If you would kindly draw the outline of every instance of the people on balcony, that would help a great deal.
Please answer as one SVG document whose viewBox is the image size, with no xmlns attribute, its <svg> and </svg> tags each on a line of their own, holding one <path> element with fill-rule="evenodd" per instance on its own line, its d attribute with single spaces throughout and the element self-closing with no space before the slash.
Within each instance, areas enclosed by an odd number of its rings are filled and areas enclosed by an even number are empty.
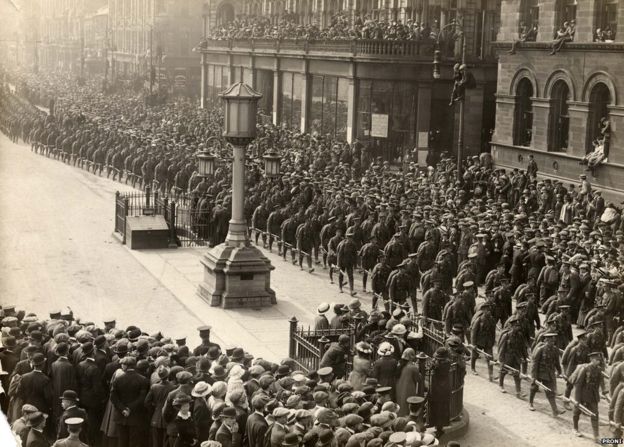
<svg viewBox="0 0 624 447">
<path fill-rule="evenodd" d="M 608 25 L 603 29 L 601 28 L 597 28 L 595 33 L 594 40 L 597 42 L 601 42 L 610 43 L 614 42 L 615 36 L 615 32 L 611 29 L 609 25 Z"/>
<path fill-rule="evenodd" d="M 564 47 L 565 43 L 570 42 L 574 40 L 575 30 L 576 23 L 574 19 L 569 22 L 565 21 L 556 33 L 554 41 L 552 45 L 552 49 L 549 55 L 553 55 L 558 52 Z"/>
<path fill-rule="evenodd" d="M 212 34 L 212 38 L 221 40 L 236 39 L 280 39 L 325 40 L 347 40 L 360 39 L 404 41 L 408 40 L 413 41 L 424 40 L 433 41 L 438 38 L 438 26 L 436 21 L 431 28 L 427 23 L 408 20 L 404 23 L 400 20 L 394 21 L 386 21 L 374 19 L 367 15 L 357 16 L 352 19 L 343 14 L 336 14 L 326 28 L 320 28 L 314 24 L 305 25 L 297 23 L 292 16 L 285 16 L 277 23 L 272 23 L 267 17 L 243 16 L 215 30 Z M 440 38 L 445 41 L 446 34 Z"/>
<path fill-rule="evenodd" d="M 512 55 L 516 53 L 518 47 L 524 42 L 530 42 L 535 41 L 537 36 L 538 31 L 537 22 L 531 26 L 526 25 L 525 23 L 521 23 L 519 35 L 518 39 L 514 41 L 510 50 L 508 54 Z"/>
</svg>

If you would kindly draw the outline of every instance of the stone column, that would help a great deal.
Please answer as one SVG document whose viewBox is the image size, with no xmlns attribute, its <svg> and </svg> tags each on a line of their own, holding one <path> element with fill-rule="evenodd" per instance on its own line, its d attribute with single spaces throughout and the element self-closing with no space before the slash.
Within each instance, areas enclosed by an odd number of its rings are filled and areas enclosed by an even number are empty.
<svg viewBox="0 0 624 447">
<path fill-rule="evenodd" d="M 587 103 L 569 101 L 568 104 L 569 124 L 568 147 L 567 155 L 582 157 L 586 155 L 587 124 L 589 113 L 589 104 Z"/>
<path fill-rule="evenodd" d="M 510 145 L 514 144 L 513 143 L 514 128 L 515 116 L 516 96 L 500 93 L 496 93 L 496 114 L 495 131 L 492 137 L 492 142 Z"/>
<path fill-rule="evenodd" d="M 347 134 L 346 138 L 348 143 L 352 143 L 357 137 L 357 111 L 358 107 L 357 94 L 357 79 L 351 78 L 349 79 L 348 94 L 347 127 Z"/>
<path fill-rule="evenodd" d="M 595 19 L 597 16 L 599 6 L 597 0 L 578 0 L 576 16 L 576 28 L 574 42 L 592 42 L 593 40 L 594 32 L 597 26 Z"/>
<path fill-rule="evenodd" d="M 624 2 L 620 1 L 618 2 L 617 11 L 617 16 L 619 20 L 619 22 L 622 22 L 622 18 L 624 18 Z M 615 41 L 620 42 L 624 42 L 624 33 L 619 28 L 617 34 L 616 32 Z"/>
<path fill-rule="evenodd" d="M 551 100 L 546 98 L 532 98 L 533 122 L 533 129 L 532 142 L 531 146 L 538 150 L 548 151 L 548 132 L 551 104 Z"/>
<path fill-rule="evenodd" d="M 200 102 L 200 108 L 205 109 L 206 89 L 206 55 L 203 51 L 201 54 L 201 69 Z M 151 72 L 150 74 L 150 80 L 151 78 Z"/>
<path fill-rule="evenodd" d="M 416 141 L 417 146 L 418 164 L 421 167 L 426 167 L 426 159 L 428 151 L 431 111 L 432 87 L 432 83 L 418 83 L 417 100 L 416 129 L 417 130 Z"/>
<path fill-rule="evenodd" d="M 257 79 L 255 65 L 255 56 L 251 55 L 253 56 L 250 56 L 250 64 L 249 68 L 251 72 L 251 85 L 254 90 L 257 90 Z"/>
<path fill-rule="evenodd" d="M 611 134 L 610 139 L 608 159 L 610 163 L 624 164 L 624 151 L 618 150 L 624 141 L 624 137 L 620 136 L 617 131 L 619 129 L 624 129 L 624 106 L 608 106 L 609 114 L 609 118 L 611 125 Z"/>
<path fill-rule="evenodd" d="M 308 120 L 311 101 L 311 88 L 312 80 L 309 74 L 309 61 L 304 59 L 303 64 L 302 83 L 302 91 L 298 93 L 301 95 L 301 109 L 300 113 L 301 117 L 300 122 L 300 132 L 307 132 L 309 120 Z"/>
<path fill-rule="evenodd" d="M 274 70 L 273 89 L 273 125 L 279 125 L 281 117 L 281 75 L 279 71 L 279 65 L 276 61 L 276 65 Z"/>
<path fill-rule="evenodd" d="M 464 102 L 465 112 L 464 121 L 464 145 L 463 155 L 466 159 L 471 156 L 479 155 L 481 151 L 482 125 L 483 115 L 483 106 L 485 90 L 485 84 L 477 84 L 476 89 L 467 89 Z"/>
<path fill-rule="evenodd" d="M 247 239 L 247 224 L 244 215 L 244 206 L 245 186 L 244 182 L 245 172 L 245 145 L 233 145 L 232 182 L 232 215 L 229 224 L 229 228 L 226 240 L 227 244 L 234 247 L 240 247 L 246 245 Z"/>
<path fill-rule="evenodd" d="M 554 32 L 561 24 L 556 24 L 555 1 L 553 0 L 540 0 L 539 5 L 539 20 L 537 41 L 544 42 L 552 42 L 553 38 Z"/>
</svg>

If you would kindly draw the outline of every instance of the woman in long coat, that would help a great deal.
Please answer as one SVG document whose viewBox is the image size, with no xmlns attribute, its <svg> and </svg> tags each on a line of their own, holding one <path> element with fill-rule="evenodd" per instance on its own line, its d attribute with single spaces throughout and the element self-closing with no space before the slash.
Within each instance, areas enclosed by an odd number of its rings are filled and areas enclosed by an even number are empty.
<svg viewBox="0 0 624 447">
<path fill-rule="evenodd" d="M 397 367 L 397 361 L 393 355 L 394 351 L 394 347 L 388 342 L 383 342 L 379 345 L 378 352 L 379 358 L 375 362 L 373 366 L 373 376 L 377 379 L 379 387 L 391 387 L 392 389 L 390 394 L 393 400 L 394 400 L 397 377 L 396 369 Z"/>
<path fill-rule="evenodd" d="M 348 379 L 354 390 L 358 391 L 362 389 L 371 371 L 371 366 L 370 355 L 372 352 L 371 346 L 365 342 L 360 342 L 355 345 L 356 355 L 353 359 L 353 368 Z"/>
<path fill-rule="evenodd" d="M 396 388 L 396 400 L 400 408 L 398 416 L 409 416 L 409 406 L 406 398 L 417 395 L 422 391 L 422 377 L 418 366 L 416 362 L 416 354 L 413 348 L 408 348 L 403 352 L 399 367 L 400 372 Z"/>
<path fill-rule="evenodd" d="M 436 436 L 439 437 L 443 432 L 443 428 L 450 424 L 450 408 L 451 390 L 449 374 L 451 364 L 447 348 L 441 347 L 435 351 L 432 369 L 431 381 L 429 389 L 429 425 L 436 428 Z"/>
</svg>

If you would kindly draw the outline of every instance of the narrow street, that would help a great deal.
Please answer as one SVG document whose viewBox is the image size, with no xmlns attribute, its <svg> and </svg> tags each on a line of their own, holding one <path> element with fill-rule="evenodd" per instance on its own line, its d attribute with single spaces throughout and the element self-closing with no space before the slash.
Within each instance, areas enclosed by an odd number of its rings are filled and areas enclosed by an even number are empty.
<svg viewBox="0 0 624 447">
<path fill-rule="evenodd" d="M 231 344 L 242 342 L 249 351 L 276 361 L 287 355 L 287 319 L 294 314 L 303 322 L 308 323 L 313 319 L 315 309 L 319 302 L 349 302 L 348 294 L 339 294 L 336 286 L 330 286 L 324 270 L 319 269 L 311 275 L 265 251 L 276 268 L 271 280 L 278 297 L 278 305 L 266 310 L 223 310 L 207 306 L 193 292 L 193 283 L 202 277 L 198 249 L 186 249 L 131 252 L 112 237 L 115 190 L 129 190 L 126 186 L 32 153 L 25 144 L 16 145 L 0 135 L 0 297 L 2 304 L 16 303 L 19 308 L 45 315 L 52 310 L 70 306 L 78 316 L 99 323 L 107 316 L 116 316 L 119 326 L 136 324 L 149 333 L 161 330 L 167 335 L 187 335 L 190 346 L 198 342 L 195 327 L 205 322 L 215 325 L 214 337 L 217 342 Z M 463 400 L 470 414 L 469 432 L 460 440 L 462 447 L 588 446 L 593 443 L 587 438 L 574 438 L 570 412 L 557 419 L 550 417 L 543 394 L 537 395 L 537 412 L 529 412 L 527 402 L 516 399 L 512 393 L 503 395 L 483 377 L 467 374 Z M 583 416 L 580 430 L 590 434 L 589 420 Z M 368 310 L 370 299 L 364 296 L 364 306 Z M 600 427 L 604 437 L 609 433 L 607 427 Z M 510 376 L 507 380 L 508 391 L 513 388 Z M 481 375 L 485 373 L 484 364 L 480 362 Z M 528 393 L 528 384 L 523 383 L 524 391 Z"/>
<path fill-rule="evenodd" d="M 69 306 L 79 317 L 100 323 L 104 317 L 115 316 L 121 328 L 134 323 L 149 333 L 166 328 L 167 335 L 195 335 L 195 327 L 202 323 L 182 306 L 168 290 L 141 265 L 112 237 L 115 191 L 130 188 L 33 153 L 25 144 L 15 145 L 2 134 L 0 141 L 0 294 L 3 304 L 15 303 L 21 308 L 45 316 L 49 311 Z"/>
</svg>

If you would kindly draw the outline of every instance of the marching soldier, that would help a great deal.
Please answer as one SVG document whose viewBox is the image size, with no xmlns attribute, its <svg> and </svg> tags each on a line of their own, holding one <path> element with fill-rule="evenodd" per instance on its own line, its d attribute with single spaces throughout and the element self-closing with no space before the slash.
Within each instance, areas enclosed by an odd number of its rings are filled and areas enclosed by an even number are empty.
<svg viewBox="0 0 624 447">
<path fill-rule="evenodd" d="M 363 269 L 362 276 L 363 289 L 366 293 L 367 287 L 367 281 L 369 273 L 371 273 L 376 264 L 380 249 L 374 236 L 372 236 L 369 242 L 363 245 L 359 252 L 359 254 L 361 261 L 362 271 Z"/>
<path fill-rule="evenodd" d="M 509 318 L 509 327 L 501 333 L 498 345 L 498 359 L 500 363 L 499 386 L 502 393 L 506 393 L 504 386 L 504 379 L 507 374 L 511 373 L 514 379 L 516 393 L 516 397 L 521 398 L 525 396 L 521 391 L 521 384 L 520 369 L 526 358 L 527 345 L 527 341 L 520 326 L 517 316 L 514 315 Z"/>
<path fill-rule="evenodd" d="M 423 317 L 440 321 L 442 320 L 442 316 L 443 310 L 449 299 L 448 295 L 441 289 L 441 279 L 433 279 L 433 287 L 426 292 L 423 297 L 422 310 Z"/>
<path fill-rule="evenodd" d="M 410 279 L 406 271 L 407 260 L 404 260 L 397 265 L 397 269 L 390 274 L 388 281 L 388 292 L 390 303 L 390 311 L 393 311 L 395 305 L 404 308 L 408 305 L 406 304 L 410 283 Z"/>
<path fill-rule="evenodd" d="M 299 225 L 296 232 L 296 236 L 298 256 L 298 260 L 301 270 L 303 270 L 303 257 L 306 257 L 309 273 L 313 273 L 314 269 L 312 266 L 312 252 L 314 241 L 314 236 L 312 220 L 308 217 L 305 221 Z"/>
<path fill-rule="evenodd" d="M 321 227 L 320 236 L 320 244 L 322 252 L 323 268 L 328 268 L 328 246 L 330 239 L 334 237 L 336 232 L 336 228 L 334 222 L 336 220 L 335 216 L 331 216 L 328 220 L 326 224 Z"/>
<path fill-rule="evenodd" d="M 488 301 L 482 304 L 479 312 L 474 315 L 470 329 L 471 336 L 470 339 L 474 347 L 471 349 L 471 370 L 473 374 L 477 374 L 475 367 L 478 356 L 477 348 L 487 354 L 486 359 L 489 380 L 493 382 L 493 366 L 490 362 L 490 359 L 493 358 L 493 349 L 496 339 L 496 321 L 491 311 L 491 305 Z"/>
<path fill-rule="evenodd" d="M 333 274 L 334 268 L 337 264 L 337 255 L 339 246 L 343 240 L 343 230 L 339 228 L 336 231 L 336 235 L 329 239 L 327 246 L 327 262 L 329 267 L 329 271 L 330 283 L 334 284 L 333 278 Z"/>
<path fill-rule="evenodd" d="M 535 395 L 540 387 L 538 381 L 544 389 L 547 398 L 551 406 L 553 416 L 556 417 L 564 413 L 566 410 L 559 410 L 555 401 L 556 391 L 556 381 L 557 375 L 561 375 L 561 365 L 559 359 L 559 350 L 555 343 L 557 335 L 556 333 L 545 334 L 546 343 L 538 347 L 532 355 L 531 368 L 531 377 L 532 381 L 529 398 L 529 407 L 530 411 L 536 411 L 533 404 Z"/>
<path fill-rule="evenodd" d="M 565 373 L 566 383 L 566 387 L 564 395 L 567 399 L 570 397 L 574 385 L 570 380 L 570 378 L 579 365 L 589 363 L 589 348 L 587 344 L 586 335 L 586 331 L 581 331 L 577 336 L 577 341 L 571 341 L 564 351 L 562 358 L 562 366 Z M 569 402 L 565 402 L 564 405 L 566 409 L 571 410 Z"/>
<path fill-rule="evenodd" d="M 373 269 L 371 276 L 371 286 L 373 294 L 372 307 L 375 311 L 378 307 L 378 300 L 380 296 L 387 311 L 389 310 L 388 297 L 388 290 L 387 286 L 389 277 L 391 273 L 391 270 L 386 261 L 384 253 L 380 250 L 378 255 L 379 261 Z"/>
<path fill-rule="evenodd" d="M 581 405 L 590 413 L 591 423 L 595 442 L 599 442 L 599 413 L 598 404 L 600 400 L 600 390 L 606 395 L 605 385 L 602 375 L 602 370 L 601 366 L 602 360 L 602 352 L 593 352 L 589 354 L 590 363 L 579 370 L 575 382 L 575 406 L 573 412 L 573 422 L 576 436 L 582 436 L 578 426 L 580 415 L 582 411 Z"/>
<path fill-rule="evenodd" d="M 355 296 L 353 270 L 357 263 L 357 257 L 358 249 L 353 239 L 354 233 L 351 228 L 346 234 L 346 239 L 340 242 L 337 248 L 337 265 L 339 269 L 339 287 L 341 294 L 344 280 L 344 273 L 347 274 L 350 291 L 351 296 Z"/>
</svg>

